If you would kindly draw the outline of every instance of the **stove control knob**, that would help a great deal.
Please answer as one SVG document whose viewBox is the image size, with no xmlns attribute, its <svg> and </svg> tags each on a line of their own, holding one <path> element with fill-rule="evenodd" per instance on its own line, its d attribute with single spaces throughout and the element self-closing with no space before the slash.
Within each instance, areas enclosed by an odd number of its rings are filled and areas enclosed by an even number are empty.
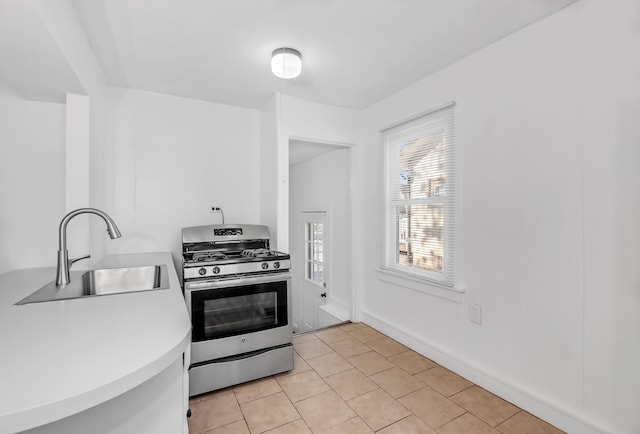
<svg viewBox="0 0 640 434">
<path fill-rule="evenodd" d="M 275 269 L 279 269 L 280 267 L 280 263 L 278 262 L 274 262 L 273 264 L 273 268 Z"/>
<path fill-rule="evenodd" d="M 201 276 L 206 274 L 206 269 L 204 268 L 200 268 L 198 271 L 199 275 L 201 275 Z"/>
<path fill-rule="evenodd" d="M 220 272 L 220 268 L 217 266 L 216 266 L 212 268 L 212 272 L 215 274 L 219 274 Z"/>
<path fill-rule="evenodd" d="M 262 263 L 261 266 L 261 268 L 264 270 L 268 269 L 269 266 L 268 263 L 264 262 L 266 263 Z"/>
</svg>

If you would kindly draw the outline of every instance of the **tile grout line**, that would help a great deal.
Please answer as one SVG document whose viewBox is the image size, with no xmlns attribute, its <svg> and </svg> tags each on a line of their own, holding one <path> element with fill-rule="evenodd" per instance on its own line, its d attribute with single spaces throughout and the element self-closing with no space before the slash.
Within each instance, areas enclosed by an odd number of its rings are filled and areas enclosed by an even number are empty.
<svg viewBox="0 0 640 434">
<path fill-rule="evenodd" d="M 291 421 L 286 422 L 280 425 L 272 427 L 266 430 L 255 433 L 256 434 L 260 434 L 267 433 L 274 430 L 279 428 L 297 421 L 300 420 L 304 423 L 307 428 L 311 431 L 303 417 L 298 413 L 300 417 Z M 253 433 L 252 433 L 250 430 L 250 434 L 255 434 Z"/>
<path fill-rule="evenodd" d="M 519 409 L 519 411 L 514 414 L 495 426 L 494 428 L 501 433 L 503 433 L 504 432 L 500 429 L 498 427 L 514 417 L 524 411 L 525 410 Z"/>
<path fill-rule="evenodd" d="M 445 426 L 461 418 L 467 414 L 472 414 L 472 413 L 465 409 L 465 411 L 464 413 L 445 423 L 439 427 L 434 429 L 434 430 L 438 431 L 439 430 Z M 486 425 L 490 426 L 489 424 Z"/>
</svg>

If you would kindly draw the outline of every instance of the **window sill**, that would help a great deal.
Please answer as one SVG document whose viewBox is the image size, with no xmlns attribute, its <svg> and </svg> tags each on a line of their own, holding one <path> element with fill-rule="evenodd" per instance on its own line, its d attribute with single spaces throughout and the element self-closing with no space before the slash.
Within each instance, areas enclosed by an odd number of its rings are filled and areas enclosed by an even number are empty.
<svg viewBox="0 0 640 434">
<path fill-rule="evenodd" d="M 438 297 L 458 303 L 463 303 L 465 290 L 461 288 L 451 287 L 446 286 L 433 281 L 409 274 L 400 272 L 386 268 L 377 268 L 378 278 L 382 281 L 406 288 L 419 292 Z"/>
</svg>

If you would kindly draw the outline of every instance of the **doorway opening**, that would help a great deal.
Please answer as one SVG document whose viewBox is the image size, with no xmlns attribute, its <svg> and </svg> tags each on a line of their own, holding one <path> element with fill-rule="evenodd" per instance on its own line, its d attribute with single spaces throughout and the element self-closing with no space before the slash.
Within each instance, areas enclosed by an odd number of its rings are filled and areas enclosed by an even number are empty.
<svg viewBox="0 0 640 434">
<path fill-rule="evenodd" d="M 289 144 L 289 247 L 292 263 L 292 299 L 294 332 L 304 332 L 326 327 L 351 319 L 353 283 L 353 247 L 351 183 L 351 146 L 298 139 L 290 139 Z"/>
</svg>

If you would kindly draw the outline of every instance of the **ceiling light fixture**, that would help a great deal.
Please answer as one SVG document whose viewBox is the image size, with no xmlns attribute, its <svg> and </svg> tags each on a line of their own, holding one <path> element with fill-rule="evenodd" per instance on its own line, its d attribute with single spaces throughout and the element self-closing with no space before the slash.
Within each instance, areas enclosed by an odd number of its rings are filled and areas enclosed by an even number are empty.
<svg viewBox="0 0 640 434">
<path fill-rule="evenodd" d="M 282 79 L 292 79 L 297 77 L 300 75 L 302 67 L 301 56 L 300 52 L 294 49 L 282 47 L 274 50 L 272 54 L 271 67 L 273 74 Z"/>
</svg>

